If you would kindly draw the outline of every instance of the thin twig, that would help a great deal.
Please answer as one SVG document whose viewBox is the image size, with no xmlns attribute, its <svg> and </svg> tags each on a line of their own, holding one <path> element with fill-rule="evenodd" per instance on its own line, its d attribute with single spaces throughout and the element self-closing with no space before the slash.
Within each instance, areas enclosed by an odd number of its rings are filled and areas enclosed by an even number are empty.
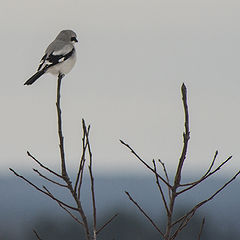
<svg viewBox="0 0 240 240">
<path fill-rule="evenodd" d="M 119 215 L 117 214 L 116 214 L 110 218 L 107 222 L 96 231 L 96 235 L 97 234 L 100 232 L 110 223 Z"/>
<path fill-rule="evenodd" d="M 51 182 L 62 187 L 66 187 L 66 188 L 69 186 L 62 184 L 61 184 L 47 177 L 40 173 L 37 169 L 33 169 L 34 173 L 35 172 L 41 177 L 45 179 L 50 182 Z"/>
<path fill-rule="evenodd" d="M 164 193 L 159 182 L 158 175 L 157 177 L 157 172 L 155 160 L 153 160 L 154 169 L 155 173 L 156 183 L 160 192 L 162 198 L 167 214 L 168 215 L 169 215 L 169 211 L 167 203 L 165 198 Z"/>
<path fill-rule="evenodd" d="M 66 204 L 58 199 L 57 199 L 51 195 L 50 195 L 46 192 L 44 191 L 40 188 L 27 179 L 23 176 L 18 174 L 17 172 L 10 168 L 8 169 L 13 172 L 16 176 L 22 179 L 32 186 L 39 191 L 43 193 L 51 198 L 56 201 L 58 201 L 65 206 L 73 210 L 78 211 L 79 211 L 79 209 L 71 206 L 67 204 Z"/>
<path fill-rule="evenodd" d="M 55 197 L 56 201 L 60 207 L 64 210 L 77 222 L 82 225 L 84 224 L 75 216 L 66 208 L 60 203 L 62 202 L 59 202 Z M 49 194 L 53 196 L 51 192 L 44 186 L 43 187 Z"/>
<path fill-rule="evenodd" d="M 131 196 L 126 190 L 125 192 L 129 198 L 140 211 L 150 222 L 159 233 L 163 236 L 164 236 L 163 232 L 161 231 L 151 218 L 151 216 L 150 218 L 147 214 L 139 205 Z"/>
<path fill-rule="evenodd" d="M 91 186 L 92 203 L 93 211 L 93 240 L 96 240 L 97 231 L 96 214 L 96 207 L 95 196 L 94 183 L 94 179 L 92 171 L 92 155 L 91 148 L 88 136 L 88 134 L 87 133 L 86 138 L 88 149 L 89 157 L 90 161 L 89 166 L 89 170 Z M 87 132 L 88 133 L 89 133 L 90 127 L 89 125 Z"/>
<path fill-rule="evenodd" d="M 198 236 L 198 240 L 200 240 L 204 226 L 205 222 L 205 216 L 202 220 L 200 230 Z"/>
<path fill-rule="evenodd" d="M 174 234 L 173 235 L 171 239 L 174 239 L 180 231 L 184 228 L 195 213 L 199 207 L 200 208 L 203 205 L 210 201 L 211 200 L 219 193 L 228 185 L 234 180 L 236 179 L 236 178 L 240 173 L 240 171 L 238 171 L 233 177 L 220 188 L 213 194 L 207 199 L 201 202 L 196 205 L 187 213 L 185 215 L 174 222 L 171 227 L 172 227 L 178 223 L 181 222 L 180 226 L 178 228 Z"/>
<path fill-rule="evenodd" d="M 159 159 L 158 159 L 163 168 L 165 175 L 166 178 L 168 183 L 170 184 L 169 178 L 168 175 L 167 170 L 165 166 L 164 162 L 163 162 Z M 168 194 L 170 200 L 171 194 L 171 190 L 168 186 Z"/>
<path fill-rule="evenodd" d="M 200 179 L 193 182 L 184 184 L 180 184 L 181 187 L 192 185 L 196 184 L 197 183 L 198 183 L 204 179 L 205 179 L 205 178 L 211 170 L 214 165 L 216 159 L 218 154 L 218 151 L 216 151 L 212 161 L 207 171 L 206 172 Z"/>
<path fill-rule="evenodd" d="M 196 182 L 192 185 L 176 193 L 178 194 L 178 195 L 183 193 L 184 192 L 189 190 L 194 187 L 200 183 L 204 180 L 206 179 L 221 169 L 221 167 L 227 163 L 232 157 L 231 155 L 230 157 L 229 157 L 223 162 L 214 170 L 207 175 L 203 178 Z"/>
<path fill-rule="evenodd" d="M 37 232 L 35 231 L 37 230 L 33 230 L 33 231 L 36 236 L 38 240 L 42 240 L 39 236 Z"/>
<path fill-rule="evenodd" d="M 27 153 L 27 155 L 30 157 L 43 168 L 56 176 L 60 178 L 64 178 L 59 174 L 57 173 L 45 166 L 32 155 L 31 154 L 28 150 Z"/>
<path fill-rule="evenodd" d="M 137 159 L 141 161 L 145 166 L 155 174 L 154 169 L 151 167 L 141 158 L 140 157 L 133 149 L 132 147 L 131 147 L 123 141 L 121 140 L 120 139 L 121 144 L 122 144 L 128 148 L 131 152 L 132 154 L 133 152 L 133 156 L 134 154 L 136 158 L 137 156 Z M 170 188 L 172 188 L 172 186 L 163 178 L 157 173 L 157 176 Z"/>
<path fill-rule="evenodd" d="M 79 183 L 78 199 L 80 196 L 80 190 L 82 183 L 83 172 L 84 168 L 85 160 L 85 155 L 87 147 L 86 141 L 86 137 L 88 134 L 88 132 L 86 132 L 86 128 L 84 119 L 82 119 L 83 136 L 82 139 L 82 153 L 81 158 L 77 175 L 74 187 L 74 191 L 76 192 L 78 185 Z"/>
</svg>

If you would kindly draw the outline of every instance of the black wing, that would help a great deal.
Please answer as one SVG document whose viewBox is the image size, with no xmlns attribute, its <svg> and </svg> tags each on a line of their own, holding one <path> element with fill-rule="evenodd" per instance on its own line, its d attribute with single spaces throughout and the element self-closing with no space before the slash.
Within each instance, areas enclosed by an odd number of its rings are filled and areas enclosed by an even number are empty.
<svg viewBox="0 0 240 240">
<path fill-rule="evenodd" d="M 64 55 L 63 54 L 59 55 L 54 55 L 52 52 L 46 59 L 51 65 L 52 66 L 65 61 L 72 56 L 75 50 L 74 51 L 74 47 L 70 52 Z"/>
</svg>

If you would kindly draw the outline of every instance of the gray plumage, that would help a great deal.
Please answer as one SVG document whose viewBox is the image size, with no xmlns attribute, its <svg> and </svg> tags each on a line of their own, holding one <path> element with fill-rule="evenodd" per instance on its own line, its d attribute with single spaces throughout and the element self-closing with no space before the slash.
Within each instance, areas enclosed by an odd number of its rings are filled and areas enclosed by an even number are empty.
<svg viewBox="0 0 240 240">
<path fill-rule="evenodd" d="M 55 75 L 60 75 L 58 74 L 64 75 L 70 72 L 75 64 L 76 60 L 76 51 L 74 47 L 74 43 L 77 42 L 77 38 L 76 33 L 71 30 L 63 30 L 58 34 L 56 38 L 47 48 L 44 55 L 41 60 L 38 68 L 36 73 L 23 84 L 26 85 L 30 85 L 32 84 L 40 77 L 45 73 L 49 72 Z"/>
</svg>

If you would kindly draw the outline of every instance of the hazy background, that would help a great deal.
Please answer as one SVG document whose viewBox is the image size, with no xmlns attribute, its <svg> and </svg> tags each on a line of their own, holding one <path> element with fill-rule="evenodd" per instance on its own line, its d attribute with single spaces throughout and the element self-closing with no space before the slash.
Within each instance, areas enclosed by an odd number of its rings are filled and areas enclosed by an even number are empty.
<svg viewBox="0 0 240 240">
<path fill-rule="evenodd" d="M 53 40 L 60 30 L 71 28 L 77 32 L 79 40 L 77 47 L 78 61 L 72 72 L 64 79 L 62 101 L 63 105 L 64 133 L 66 141 L 66 150 L 69 158 L 68 165 L 74 168 L 78 159 L 81 134 L 80 124 L 82 117 L 93 126 L 91 133 L 94 157 L 94 170 L 103 174 L 120 174 L 130 172 L 141 173 L 142 169 L 129 156 L 128 151 L 119 144 L 119 138 L 129 142 L 145 159 L 150 161 L 154 158 L 161 158 L 170 169 L 175 167 L 181 148 L 183 124 L 183 112 L 181 103 L 180 88 L 183 81 L 188 86 L 191 130 L 189 157 L 184 168 L 188 174 L 194 174 L 206 167 L 215 150 L 219 149 L 221 160 L 232 154 L 234 158 L 225 174 L 231 174 L 234 169 L 239 168 L 239 130 L 240 114 L 239 108 L 240 96 L 239 92 L 240 84 L 239 62 L 240 46 L 239 11 L 240 4 L 236 1 L 123 1 L 30 1 L 5 1 L 1 5 L 1 79 L 0 100 L 1 118 L 0 133 L 1 174 L 9 174 L 7 169 L 9 166 L 28 171 L 30 167 L 25 152 L 29 150 L 40 159 L 53 167 L 58 167 L 58 155 L 55 100 L 56 79 L 49 74 L 43 77 L 31 87 L 23 86 L 24 81 L 34 73 L 47 45 Z"/>
<path fill-rule="evenodd" d="M 188 155 L 184 168 L 185 176 L 200 176 L 208 166 L 216 149 L 220 150 L 218 162 L 225 160 L 229 155 L 233 155 L 232 163 L 218 175 L 225 179 L 239 169 L 240 150 L 239 146 L 240 122 L 239 102 L 240 76 L 239 67 L 240 43 L 240 1 L 204 0 L 178 0 L 174 1 L 152 0 L 123 0 L 119 1 L 109 0 L 52 0 L 32 1 L 28 0 L 14 1 L 2 1 L 0 10 L 1 42 L 0 133 L 0 176 L 5 178 L 12 175 L 9 171 L 9 166 L 28 175 L 34 165 L 26 155 L 27 150 L 48 166 L 55 169 L 59 169 L 59 160 L 55 102 L 56 94 L 56 78 L 50 74 L 44 76 L 32 86 L 23 86 L 24 82 L 34 73 L 47 46 L 62 29 L 72 29 L 77 33 L 79 41 L 77 48 L 78 60 L 72 72 L 63 79 L 62 94 L 63 122 L 68 168 L 73 171 L 77 167 L 80 155 L 81 133 L 81 118 L 92 125 L 91 140 L 94 157 L 94 171 L 96 175 L 105 177 L 118 176 L 122 177 L 136 175 L 142 177 L 148 174 L 147 170 L 132 157 L 127 149 L 119 143 L 119 139 L 126 141 L 148 162 L 161 157 L 170 171 L 175 171 L 182 145 L 183 117 L 180 89 L 182 82 L 186 84 L 188 90 L 191 136 Z"/>
</svg>

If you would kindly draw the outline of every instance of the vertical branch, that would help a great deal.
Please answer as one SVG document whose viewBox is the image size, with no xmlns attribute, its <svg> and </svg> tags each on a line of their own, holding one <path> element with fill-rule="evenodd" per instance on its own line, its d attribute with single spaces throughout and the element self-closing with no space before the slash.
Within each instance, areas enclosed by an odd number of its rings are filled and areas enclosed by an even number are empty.
<svg viewBox="0 0 240 240">
<path fill-rule="evenodd" d="M 198 236 L 198 240 L 200 240 L 202 233 L 205 222 L 205 217 L 204 217 L 201 224 L 200 230 Z"/>
<path fill-rule="evenodd" d="M 173 211 L 177 194 L 177 189 L 180 185 L 182 168 L 186 157 L 188 146 L 188 142 L 190 138 L 189 123 L 189 118 L 187 100 L 187 89 L 184 83 L 183 83 L 181 88 L 182 98 L 183 103 L 185 120 L 184 121 L 184 125 L 185 127 L 183 135 L 183 146 L 181 155 L 179 161 L 175 177 L 174 182 L 171 193 L 169 207 L 169 214 L 167 217 L 167 223 L 165 239 L 169 239 L 170 237 L 171 232 L 172 228 L 172 223 Z"/>
<path fill-rule="evenodd" d="M 61 87 L 61 83 L 62 79 L 64 76 L 63 74 L 59 74 L 58 76 L 57 89 L 57 99 L 56 104 L 57 110 L 58 124 L 58 128 L 59 144 L 61 159 L 61 164 L 62 176 L 68 178 L 67 172 L 66 169 L 65 159 L 64 144 L 64 138 L 62 132 L 62 124 L 61 111 L 60 102 L 61 94 L 60 96 Z"/>
<path fill-rule="evenodd" d="M 182 152 L 180 157 L 178 166 L 176 174 L 174 183 L 175 187 L 178 187 L 181 180 L 181 173 L 184 161 L 186 157 L 188 145 L 188 142 L 190 138 L 189 123 L 189 117 L 187 101 L 187 89 L 184 83 L 183 83 L 181 88 L 183 105 L 184 109 L 185 121 L 185 130 L 183 134 L 183 147 Z"/>
<path fill-rule="evenodd" d="M 167 214 L 167 221 L 166 226 L 165 233 L 161 232 L 161 231 L 152 220 L 144 211 L 134 199 L 126 192 L 129 198 L 138 208 L 144 215 L 160 233 L 164 240 L 174 240 L 181 231 L 187 226 L 189 222 L 192 218 L 197 210 L 203 205 L 211 200 L 220 192 L 232 182 L 240 174 L 240 170 L 227 182 L 219 189 L 212 195 L 207 199 L 198 203 L 189 211 L 184 215 L 177 220 L 173 222 L 173 215 L 174 211 L 175 203 L 177 196 L 189 190 L 194 187 L 201 182 L 205 180 L 210 176 L 214 174 L 231 159 L 231 156 L 223 162 L 214 170 L 212 170 L 218 153 L 216 150 L 216 152 L 210 166 L 206 172 L 199 180 L 189 183 L 185 184 L 181 184 L 181 176 L 183 167 L 186 157 L 188 149 L 188 144 L 190 137 L 189 120 L 189 116 L 187 98 L 187 89 L 183 82 L 181 89 L 182 99 L 184 111 L 184 123 L 183 142 L 182 151 L 178 163 L 173 185 L 170 184 L 168 174 L 163 162 L 160 159 L 159 161 L 162 165 L 165 174 L 166 180 L 160 176 L 157 172 L 156 164 L 154 160 L 153 161 L 154 168 L 151 167 L 142 159 L 139 156 L 129 145 L 120 140 L 121 143 L 128 148 L 135 157 L 139 160 L 150 170 L 154 173 L 156 180 Z M 160 182 L 165 183 L 168 188 L 169 201 L 166 200 L 163 190 L 161 187 Z M 203 219 L 200 230 L 198 236 L 198 240 L 200 240 L 205 221 L 205 219 Z M 177 190 L 181 187 L 186 187 L 182 190 Z"/>
<path fill-rule="evenodd" d="M 95 196 L 94 183 L 94 179 L 92 171 L 92 156 L 91 147 L 89 142 L 88 133 L 89 135 L 90 126 L 88 126 L 86 137 L 87 139 L 87 143 L 90 162 L 89 165 L 89 171 L 91 183 L 91 189 L 92 199 L 93 215 L 93 240 L 96 240 L 97 235 L 97 231 L 96 216 L 96 207 Z"/>
<path fill-rule="evenodd" d="M 78 198 L 80 198 L 80 190 L 82 182 L 83 173 L 85 161 L 85 155 L 87 147 L 86 139 L 88 134 L 86 128 L 85 122 L 83 118 L 82 121 L 83 134 L 82 141 L 82 153 L 80 161 L 79 167 L 75 184 L 74 191 L 76 192 L 78 186 Z"/>
<path fill-rule="evenodd" d="M 169 211 L 167 203 L 165 197 L 164 193 L 162 189 L 157 175 L 158 174 L 155 174 L 156 183 L 161 194 L 162 200 L 164 204 L 166 211 L 167 215 L 169 215 Z M 155 160 L 153 160 L 153 163 L 155 172 L 157 173 L 157 170 Z"/>
<path fill-rule="evenodd" d="M 59 74 L 58 76 L 57 91 L 57 100 L 56 105 L 57 109 L 58 125 L 58 131 L 59 139 L 60 143 L 59 144 L 61 159 L 62 176 L 64 180 L 67 184 L 70 191 L 77 205 L 77 207 L 78 211 L 82 218 L 83 223 L 86 235 L 86 239 L 89 240 L 91 239 L 87 218 L 82 207 L 82 205 L 79 199 L 78 198 L 76 191 L 74 191 L 74 189 L 67 173 L 65 161 L 64 141 L 64 139 L 62 131 L 62 126 L 61 109 L 60 102 L 61 94 L 60 96 L 61 87 L 61 83 L 62 79 L 64 76 L 63 74 Z"/>
</svg>

